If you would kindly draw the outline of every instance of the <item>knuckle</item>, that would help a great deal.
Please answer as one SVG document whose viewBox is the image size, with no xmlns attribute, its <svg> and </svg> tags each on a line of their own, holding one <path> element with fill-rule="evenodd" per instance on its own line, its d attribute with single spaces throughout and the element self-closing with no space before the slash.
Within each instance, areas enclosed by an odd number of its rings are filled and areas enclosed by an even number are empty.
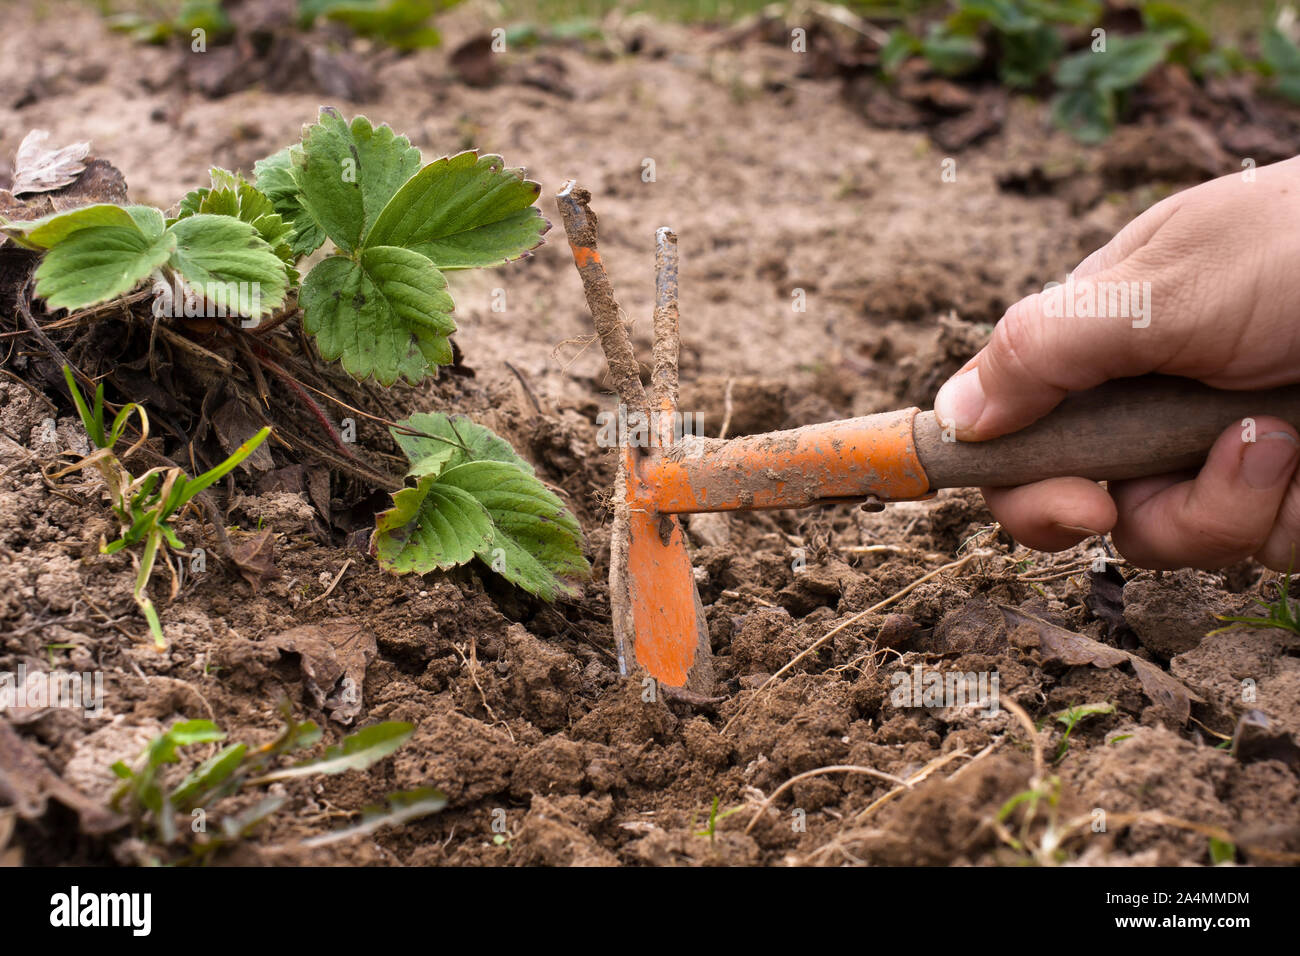
<svg viewBox="0 0 1300 956">
<path fill-rule="evenodd" d="M 1038 294 L 1034 294 L 1018 301 L 1009 308 L 995 327 L 990 348 L 1006 371 L 1036 380 L 1040 377 L 1033 373 L 1033 358 L 1040 349 L 1043 337 L 1043 317 Z"/>
</svg>

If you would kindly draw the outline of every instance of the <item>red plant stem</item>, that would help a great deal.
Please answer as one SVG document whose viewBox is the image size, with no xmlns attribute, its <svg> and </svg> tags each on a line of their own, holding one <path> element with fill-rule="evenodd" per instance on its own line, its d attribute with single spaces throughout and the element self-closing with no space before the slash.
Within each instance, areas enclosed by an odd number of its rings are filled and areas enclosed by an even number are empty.
<svg viewBox="0 0 1300 956">
<path fill-rule="evenodd" d="M 365 464 L 351 452 L 322 408 L 292 375 L 266 356 L 261 346 L 255 346 L 256 357 L 262 365 L 277 375 L 304 404 L 322 426 L 337 449 L 348 459 L 363 465 Z"/>
</svg>

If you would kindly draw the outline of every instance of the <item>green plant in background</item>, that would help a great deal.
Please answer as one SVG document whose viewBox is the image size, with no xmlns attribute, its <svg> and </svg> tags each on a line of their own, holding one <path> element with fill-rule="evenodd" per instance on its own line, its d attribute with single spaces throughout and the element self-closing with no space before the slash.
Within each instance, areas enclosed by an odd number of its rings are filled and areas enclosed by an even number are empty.
<svg viewBox="0 0 1300 956">
<path fill-rule="evenodd" d="M 219 829 L 207 831 L 207 815 L 216 814 L 222 801 L 239 793 L 264 787 L 272 782 L 299 777 L 336 774 L 348 770 L 363 770 L 396 751 L 414 732 L 409 723 L 385 722 L 361 729 L 325 751 L 321 757 L 282 767 L 274 766 L 282 758 L 318 743 L 322 733 L 313 721 L 296 722 L 287 703 L 280 708 L 285 725 L 275 739 L 256 749 L 242 743 L 225 746 L 172 785 L 165 781 L 166 767 L 178 763 L 183 748 L 220 742 L 227 736 L 210 720 L 181 721 L 149 742 L 133 766 L 119 761 L 110 768 L 121 781 L 110 800 L 111 809 L 127 815 L 136 834 L 161 851 L 180 847 L 188 851 L 182 862 L 205 862 L 218 850 L 241 839 L 285 805 L 287 796 L 265 796 L 240 811 L 220 817 Z M 446 805 L 446 795 L 432 788 L 390 795 L 385 813 L 368 808 L 358 826 L 314 838 L 310 843 L 320 845 L 436 812 Z M 177 827 L 177 816 L 186 822 L 183 828 Z M 197 834 L 192 841 L 181 834 Z"/>
<path fill-rule="evenodd" d="M 436 15 L 457 5 L 462 0 L 299 0 L 299 17 L 301 25 L 308 28 L 320 17 L 345 25 L 358 35 L 372 38 L 398 49 L 407 50 L 441 45 L 441 34 L 429 23 Z"/>
<path fill-rule="evenodd" d="M 1094 29 L 1088 46 L 1067 55 L 1066 32 L 1084 30 L 1100 22 L 1103 8 L 1099 0 L 958 0 L 950 16 L 930 23 L 923 34 L 901 27 L 893 30 L 881 52 L 881 68 L 886 75 L 894 74 L 908 57 L 921 56 L 935 72 L 950 78 L 996 71 L 999 82 L 1010 89 L 1032 90 L 1049 81 L 1054 89 L 1050 111 L 1055 123 L 1085 143 L 1100 142 L 1114 130 L 1126 94 L 1163 62 L 1179 64 L 1197 78 L 1254 70 L 1275 78 L 1274 91 L 1300 103 L 1300 47 L 1278 26 L 1265 27 L 1260 36 L 1261 59 L 1254 63 L 1234 48 L 1216 45 L 1210 31 L 1182 5 L 1156 0 L 1140 5 L 1143 29 L 1138 33 L 1102 35 Z"/>
<path fill-rule="evenodd" d="M 581 533 L 577 521 L 558 498 L 537 479 L 531 466 L 490 430 L 463 417 L 452 418 L 442 414 L 416 414 L 390 431 L 410 461 L 408 473 L 417 483 L 394 494 L 394 508 L 378 516 L 371 548 L 382 566 L 398 573 L 424 573 L 463 564 L 477 557 L 512 583 L 548 601 L 571 591 L 562 581 L 563 575 L 586 576 L 590 568 L 581 551 Z"/>
<path fill-rule="evenodd" d="M 962 76 L 982 64 L 992 51 L 1000 81 L 1011 88 L 1030 88 L 1048 74 L 1064 50 L 1064 39 L 1059 33 L 1062 26 L 1082 26 L 1095 21 L 1102 9 L 1098 0 L 961 0 L 952 14 L 943 21 L 931 24 L 923 38 L 901 29 L 894 30 L 882 56 L 882 67 L 890 73 L 909 55 L 918 53 L 938 72 L 947 76 Z"/>
<path fill-rule="evenodd" d="M 440 45 L 441 35 L 431 22 L 435 16 L 459 4 L 463 0 L 297 0 L 297 26 L 305 31 L 321 20 L 341 24 L 357 35 L 369 38 L 401 50 L 409 50 Z M 149 3 L 144 10 L 108 13 L 109 27 L 144 42 L 161 44 L 175 36 L 190 41 L 195 30 L 202 30 L 206 42 L 221 42 L 233 36 L 241 26 L 237 16 L 232 22 L 220 0 L 185 0 L 179 3 Z"/>
<path fill-rule="evenodd" d="M 1112 714 L 1116 711 L 1114 705 L 1107 703 L 1096 703 L 1071 707 L 1052 715 L 1053 719 L 1066 727 L 1064 733 L 1058 744 L 1053 760 L 1058 763 L 1068 752 L 1071 734 L 1079 722 L 1089 717 Z"/>
<path fill-rule="evenodd" d="M 1261 37 L 1261 51 L 1263 72 L 1274 77 L 1274 90 L 1292 102 L 1300 104 L 1300 47 L 1278 28 L 1274 26 L 1266 29 Z"/>
<path fill-rule="evenodd" d="M 139 41 L 156 44 L 164 43 L 175 35 L 190 40 L 195 30 L 202 30 L 206 40 L 214 42 L 227 38 L 233 34 L 235 27 L 227 15 L 219 0 L 184 0 L 179 5 L 150 3 L 144 5 L 146 9 L 108 13 L 108 25 L 114 31 L 127 34 Z"/>
<path fill-rule="evenodd" d="M 1213 51 L 1213 41 L 1209 30 L 1190 13 L 1175 3 L 1163 2 L 1147 2 L 1141 8 L 1143 26 L 1148 31 L 1164 35 L 1171 40 L 1168 60 L 1187 67 L 1197 74 L 1203 72 L 1203 59 Z"/>
<path fill-rule="evenodd" d="M 1056 71 L 1055 80 L 1059 90 L 1051 104 L 1052 116 L 1055 122 L 1083 142 L 1095 143 L 1105 139 L 1113 130 L 1118 119 L 1120 98 L 1124 92 L 1137 85 L 1152 70 L 1167 59 L 1176 37 L 1169 33 L 1114 35 L 1107 39 L 1105 51 L 1082 50 L 1065 58 Z"/>
<path fill-rule="evenodd" d="M 1289 569 L 1278 587 L 1276 601 L 1260 600 L 1256 602 L 1266 613 L 1262 616 L 1219 616 L 1219 620 L 1229 622 L 1228 626 L 1211 631 L 1207 636 L 1238 628 L 1278 628 L 1300 635 L 1300 603 L 1293 605 L 1289 597 L 1292 575 Z"/>
<path fill-rule="evenodd" d="M 101 553 L 110 554 L 143 543 L 141 556 L 131 555 L 138 565 L 133 596 L 150 627 L 157 649 L 164 650 L 166 645 L 158 615 L 146 590 L 159 555 L 171 574 L 173 599 L 179 589 L 179 576 L 168 551 L 184 553 L 187 547 L 176 535 L 171 523 L 195 496 L 226 475 L 255 450 L 271 432 L 264 427 L 219 465 L 191 480 L 178 468 L 153 468 L 134 478 L 121 464 L 113 450 L 134 413 L 138 418 L 140 437 L 123 458 L 144 444 L 148 436 L 148 417 L 143 408 L 133 402 L 122 407 L 106 431 L 103 384 L 97 385 L 92 406 L 88 406 L 69 367 L 64 366 L 64 377 L 82 423 L 97 450 L 80 461 L 56 473 L 56 478 L 91 466 L 99 472 L 110 493 L 110 505 L 121 526 L 121 537 L 111 542 L 101 542 Z"/>
</svg>

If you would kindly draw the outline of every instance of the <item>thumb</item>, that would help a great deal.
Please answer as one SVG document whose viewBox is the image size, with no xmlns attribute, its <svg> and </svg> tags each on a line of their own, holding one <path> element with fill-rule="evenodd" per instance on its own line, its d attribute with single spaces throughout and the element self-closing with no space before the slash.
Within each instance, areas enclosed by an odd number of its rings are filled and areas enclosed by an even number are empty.
<svg viewBox="0 0 1300 956">
<path fill-rule="evenodd" d="M 1121 266 L 1081 278 L 1069 275 L 1065 283 L 1015 302 L 996 325 L 990 342 L 937 392 L 934 408 L 938 420 L 962 441 L 981 441 L 1020 429 L 1053 409 L 1069 391 L 1091 388 L 1113 378 L 1139 375 L 1156 370 L 1167 360 L 1167 333 L 1161 325 L 1151 323 L 1151 282 L 1137 281 Z"/>
</svg>

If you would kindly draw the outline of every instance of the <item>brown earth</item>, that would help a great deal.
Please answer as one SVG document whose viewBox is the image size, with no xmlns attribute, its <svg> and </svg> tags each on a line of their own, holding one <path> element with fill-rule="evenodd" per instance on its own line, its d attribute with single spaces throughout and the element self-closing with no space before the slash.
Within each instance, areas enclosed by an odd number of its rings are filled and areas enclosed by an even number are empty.
<svg viewBox="0 0 1300 956">
<path fill-rule="evenodd" d="M 280 576 L 253 591 L 234 569 L 216 560 L 161 611 L 170 647 L 156 654 L 130 597 L 130 559 L 98 555 L 99 537 L 114 530 L 95 478 L 44 479 L 60 452 L 86 449 L 65 399 L 0 379 L 0 666 L 104 671 L 105 711 L 93 719 L 62 709 L 8 716 L 26 747 L 79 792 L 102 803 L 114 784 L 108 767 L 179 718 L 211 717 L 235 740 L 269 740 L 283 697 L 337 740 L 348 729 L 306 676 L 308 659 L 365 672 L 356 724 L 405 719 L 418 728 L 406 746 L 368 771 L 281 785 L 290 806 L 222 860 L 245 863 L 420 864 L 995 864 L 1036 855 L 1050 811 L 1007 802 L 1033 788 L 1054 796 L 1063 846 L 1038 858 L 1101 864 L 1209 863 L 1209 833 L 1230 836 L 1244 862 L 1274 863 L 1300 854 L 1300 766 L 1283 743 L 1220 748 L 1249 710 L 1264 712 L 1274 737 L 1300 734 L 1300 642 L 1285 630 L 1238 630 L 1205 636 L 1221 613 L 1241 613 L 1274 577 L 1255 567 L 1159 576 L 1114 563 L 1106 574 L 1089 574 L 1104 540 L 1053 557 L 1018 549 L 992 522 L 976 492 L 957 492 L 871 514 L 847 507 L 690 521 L 722 703 L 654 701 L 616 672 L 607 599 L 609 453 L 596 445 L 595 413 L 613 405 L 569 253 L 556 233 L 533 257 L 489 273 L 455 276 L 460 348 L 476 373 L 398 395 L 400 406 L 464 412 L 508 437 L 581 518 L 595 572 L 580 597 L 549 606 L 517 594 L 481 567 L 420 579 L 391 577 L 343 540 L 308 494 L 243 487 L 226 514 L 237 542 L 270 527 Z M 604 254 L 643 360 L 649 355 L 654 228 L 671 224 L 682 241 L 683 404 L 716 435 L 730 381 L 733 435 L 930 402 L 937 385 L 980 344 L 1007 305 L 1068 269 L 1155 197 L 1226 168 L 1132 172 L 1121 189 L 1105 173 L 1128 139 L 1089 151 L 1049 128 L 1041 104 L 1013 101 L 1001 132 L 956 154 L 956 182 L 941 181 L 943 153 L 923 134 L 874 128 L 832 80 L 801 79 L 787 49 L 755 43 L 719 46 L 717 33 L 625 21 L 608 24 L 610 37 L 641 36 L 640 55 L 596 56 L 563 46 L 517 55 L 497 86 L 470 88 L 452 77 L 445 50 L 376 59 L 381 99 L 341 106 L 408 133 L 429 159 L 471 145 L 499 152 L 544 184 L 543 212 L 558 220 L 550 194 L 570 175 L 592 189 Z M 30 127 L 50 128 L 55 144 L 84 138 L 125 173 L 134 200 L 169 206 L 216 164 L 241 169 L 297 137 L 323 97 L 249 89 L 215 101 L 165 81 L 175 54 L 132 44 L 77 7 L 7 8 L 0 43 L 0 155 L 8 157 Z M 13 841 L 31 863 L 139 861 L 151 851 L 122 833 L 88 837 L 58 797 L 20 819 Z M 313 851 L 297 842 L 341 825 L 386 794 L 428 784 L 448 793 L 447 810 L 411 824 Z M 998 676 L 1002 708 L 917 706 L 894 691 L 917 668 Z M 331 662 L 329 634 L 373 636 L 374 652 Z M 448 50 L 485 23 L 472 8 L 447 19 Z M 1082 703 L 1114 707 L 1066 729 L 1052 715 Z M 1061 652 L 1062 629 L 1089 638 L 1090 665 Z M 1159 704 L 1148 693 L 1162 678 L 1176 689 Z M 544 68 L 564 82 L 539 85 L 528 71 Z M 967 562 L 917 584 L 924 575 L 965 555 Z M 507 312 L 490 308 L 496 288 L 506 289 Z M 181 537 L 203 540 L 192 518 Z"/>
</svg>

